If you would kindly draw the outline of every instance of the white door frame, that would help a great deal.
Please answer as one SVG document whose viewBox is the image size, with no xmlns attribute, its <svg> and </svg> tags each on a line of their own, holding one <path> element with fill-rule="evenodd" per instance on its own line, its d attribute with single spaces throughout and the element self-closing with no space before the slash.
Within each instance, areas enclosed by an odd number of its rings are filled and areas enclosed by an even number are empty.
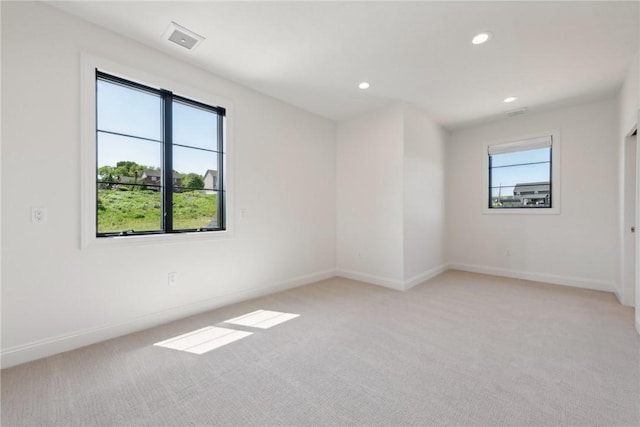
<svg viewBox="0 0 640 427">
<path fill-rule="evenodd" d="M 638 110 L 638 120 L 632 130 L 627 135 L 628 138 L 632 137 L 635 133 L 636 147 L 636 223 L 640 225 L 640 198 L 640 147 L 637 142 L 638 138 L 637 134 L 638 123 L 640 123 L 640 110 Z M 640 333 L 640 274 L 637 272 L 640 267 L 640 238 L 636 237 L 636 272 L 635 295 L 635 328 L 639 335 Z"/>
<path fill-rule="evenodd" d="M 640 183 L 638 179 L 640 175 L 639 162 L 640 156 L 637 138 L 633 135 L 637 128 L 635 127 L 625 135 L 623 147 L 623 168 L 622 215 L 622 265 L 622 286 L 620 300 L 623 305 L 634 307 L 636 303 L 636 289 L 638 281 L 640 265 L 640 250 L 638 234 L 640 229 L 635 233 L 631 231 L 632 227 L 640 227 L 640 222 L 638 216 L 638 207 Z"/>
</svg>

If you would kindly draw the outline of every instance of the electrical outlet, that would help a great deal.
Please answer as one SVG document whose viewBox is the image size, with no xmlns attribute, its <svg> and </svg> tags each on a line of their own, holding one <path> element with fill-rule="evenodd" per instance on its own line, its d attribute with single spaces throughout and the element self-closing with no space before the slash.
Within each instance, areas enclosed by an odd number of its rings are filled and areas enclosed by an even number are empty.
<svg viewBox="0 0 640 427">
<path fill-rule="evenodd" d="M 46 223 L 46 209 L 42 207 L 31 207 L 31 216 L 30 214 L 32 224 L 39 224 Z"/>
<path fill-rule="evenodd" d="M 177 285 L 178 273 L 176 272 L 169 272 L 168 275 L 168 286 L 172 287 Z"/>
</svg>

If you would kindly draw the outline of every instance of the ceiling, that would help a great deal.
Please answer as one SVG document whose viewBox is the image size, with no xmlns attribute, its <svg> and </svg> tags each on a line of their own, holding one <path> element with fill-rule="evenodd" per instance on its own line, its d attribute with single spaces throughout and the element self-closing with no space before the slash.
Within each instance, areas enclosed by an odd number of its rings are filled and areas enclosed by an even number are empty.
<svg viewBox="0 0 640 427">
<path fill-rule="evenodd" d="M 341 120 L 395 101 L 405 101 L 418 105 L 445 127 L 454 128 L 489 119 L 523 107 L 533 110 L 612 95 L 620 86 L 634 53 L 638 52 L 639 4 L 635 2 L 491 2 L 487 1 L 459 2 L 188 2 L 184 1 L 136 2 L 94 1 L 56 2 L 52 5 L 241 84 L 327 118 Z M 188 51 L 160 37 L 172 20 L 205 37 L 205 41 L 193 51 Z M 494 35 L 488 43 L 476 46 L 470 42 L 475 34 L 488 30 Z M 372 86 L 366 91 L 358 89 L 358 83 L 367 80 Z M 507 96 L 517 96 L 518 100 L 509 104 L 502 103 Z"/>
</svg>

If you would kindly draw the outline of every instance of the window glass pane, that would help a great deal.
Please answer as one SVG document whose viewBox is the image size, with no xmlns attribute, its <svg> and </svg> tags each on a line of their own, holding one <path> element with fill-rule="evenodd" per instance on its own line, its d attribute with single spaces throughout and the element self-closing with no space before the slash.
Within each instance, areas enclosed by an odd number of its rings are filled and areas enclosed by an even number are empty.
<svg viewBox="0 0 640 427">
<path fill-rule="evenodd" d="M 549 182 L 550 178 L 550 163 L 544 163 L 540 164 L 537 164 L 521 166 L 515 166 L 496 168 L 492 168 L 492 186 L 496 187 L 500 185 L 505 186 L 513 186 L 524 183 L 541 182 Z"/>
<path fill-rule="evenodd" d="M 106 166 L 118 167 L 119 164 L 127 167 L 119 169 L 119 173 L 127 175 L 137 171 L 141 173 L 144 169 L 148 169 L 152 168 L 159 169 L 161 165 L 162 153 L 162 144 L 156 142 L 126 137 L 110 134 L 98 133 L 97 162 L 99 168 Z"/>
<path fill-rule="evenodd" d="M 531 208 L 551 206 L 551 162 L 537 164 L 517 166 L 508 166 L 491 169 L 490 198 L 490 206 L 494 208 L 524 207 Z"/>
<path fill-rule="evenodd" d="M 492 160 L 492 167 L 496 167 L 500 166 L 539 162 L 545 162 L 550 161 L 551 147 L 547 147 L 545 148 L 501 154 L 495 154 L 491 156 Z"/>
<path fill-rule="evenodd" d="M 161 140 L 162 132 L 162 101 L 158 95 L 101 80 L 97 80 L 97 130 L 106 131 L 139 137 Z"/>
<path fill-rule="evenodd" d="M 216 151 L 218 151 L 218 116 L 216 113 L 182 103 L 178 101 L 173 101 L 173 142 L 176 144 Z"/>
<path fill-rule="evenodd" d="M 218 219 L 219 194 L 217 190 L 219 185 L 218 176 L 218 158 L 220 154 L 193 148 L 174 146 L 173 151 L 174 168 L 180 174 L 181 182 L 174 182 L 173 207 L 173 224 L 175 230 L 206 228 L 219 228 Z"/>
<path fill-rule="evenodd" d="M 173 185 L 194 189 L 218 189 L 218 154 L 202 150 L 175 146 L 173 148 L 173 160 L 174 170 L 178 172 L 182 178 L 181 184 L 175 183 Z"/>
<path fill-rule="evenodd" d="M 492 197 L 513 197 L 513 191 L 515 187 L 516 186 L 508 186 L 505 185 L 501 186 L 491 187 L 491 193 Z"/>
<path fill-rule="evenodd" d="M 173 221 L 175 230 L 206 228 L 219 228 L 218 219 L 219 196 L 218 192 L 206 190 L 189 190 L 182 188 L 174 188 L 173 199 Z"/>
<path fill-rule="evenodd" d="M 162 229 L 161 199 L 160 185 L 161 143 L 107 134 L 98 133 L 98 165 L 97 176 L 98 196 L 97 223 L 98 233 L 122 232 L 127 230 L 142 231 L 156 231 Z"/>
<path fill-rule="evenodd" d="M 117 233 L 128 230 L 132 230 L 136 232 L 147 231 L 157 231 L 162 229 L 161 218 L 161 192 L 143 188 L 145 187 L 124 184 L 112 184 L 98 183 L 97 229 L 98 233 Z"/>
</svg>

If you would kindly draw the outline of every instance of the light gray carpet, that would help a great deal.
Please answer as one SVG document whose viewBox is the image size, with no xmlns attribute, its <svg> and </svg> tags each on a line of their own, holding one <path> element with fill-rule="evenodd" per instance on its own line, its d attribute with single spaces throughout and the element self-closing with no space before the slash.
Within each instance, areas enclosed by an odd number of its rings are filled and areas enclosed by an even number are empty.
<svg viewBox="0 0 640 427">
<path fill-rule="evenodd" d="M 633 310 L 619 305 L 612 294 L 452 271 L 404 293 L 343 279 L 333 279 L 213 311 L 159 327 L 2 371 L 2 426 L 70 425 L 87 426 L 296 425 L 471 425 L 475 426 L 640 425 L 640 340 L 633 328 Z M 259 309 L 298 313 L 302 316 L 200 356 L 152 346 L 156 342 L 209 325 L 220 325 L 221 321 Z"/>
</svg>

